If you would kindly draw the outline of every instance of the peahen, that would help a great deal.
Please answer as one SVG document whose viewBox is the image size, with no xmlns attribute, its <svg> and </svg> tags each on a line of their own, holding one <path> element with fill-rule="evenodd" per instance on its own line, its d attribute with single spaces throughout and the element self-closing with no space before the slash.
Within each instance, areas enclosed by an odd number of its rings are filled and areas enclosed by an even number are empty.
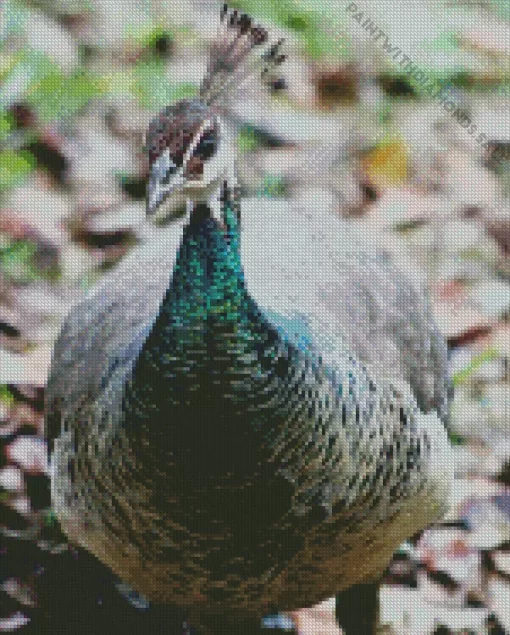
<svg viewBox="0 0 510 635">
<path fill-rule="evenodd" d="M 215 47 L 198 97 L 169 106 L 151 123 L 147 139 L 150 162 L 147 214 L 164 219 L 179 202 L 186 203 L 187 213 L 159 228 L 157 237 L 138 247 L 72 310 L 56 343 L 47 394 L 47 431 L 51 446 L 50 466 L 54 509 L 68 537 L 92 552 L 119 577 L 153 602 L 176 606 L 201 633 L 257 633 L 266 613 L 309 606 L 338 593 L 338 617 L 349 635 L 371 633 L 376 602 L 372 587 L 399 543 L 442 515 L 452 474 L 447 433 L 448 386 L 445 345 L 435 327 L 425 300 L 385 256 L 361 249 L 339 218 L 319 209 L 303 210 L 286 202 L 254 203 L 242 210 L 235 175 L 233 141 L 220 108 L 226 94 L 255 72 L 272 81 L 283 58 L 280 41 L 266 48 L 268 33 L 245 15 L 223 8 L 223 42 Z"/>
</svg>

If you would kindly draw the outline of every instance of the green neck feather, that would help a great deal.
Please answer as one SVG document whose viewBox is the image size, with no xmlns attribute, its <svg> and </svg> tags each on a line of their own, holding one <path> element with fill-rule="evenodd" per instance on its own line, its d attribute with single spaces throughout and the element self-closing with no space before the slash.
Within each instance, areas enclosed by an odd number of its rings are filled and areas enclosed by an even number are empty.
<svg viewBox="0 0 510 635">
<path fill-rule="evenodd" d="M 234 205 L 225 202 L 222 211 L 222 223 L 213 218 L 207 204 L 197 204 L 191 213 L 189 223 L 185 228 L 167 293 L 162 304 L 161 310 L 144 345 L 142 356 L 153 366 L 158 367 L 163 375 L 175 375 L 192 368 L 206 372 L 208 368 L 219 370 L 223 364 L 237 367 L 246 363 L 246 352 L 254 350 L 256 341 L 260 342 L 267 327 L 256 305 L 246 291 L 240 253 L 240 236 L 238 215 Z"/>
</svg>

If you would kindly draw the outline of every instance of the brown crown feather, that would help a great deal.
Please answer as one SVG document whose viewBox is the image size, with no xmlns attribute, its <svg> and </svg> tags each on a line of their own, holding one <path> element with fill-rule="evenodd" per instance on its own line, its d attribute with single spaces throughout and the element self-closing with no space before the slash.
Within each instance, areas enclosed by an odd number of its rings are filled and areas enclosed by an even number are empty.
<svg viewBox="0 0 510 635">
<path fill-rule="evenodd" d="M 281 54 L 282 39 L 269 45 L 266 49 L 261 51 L 261 47 L 269 40 L 268 30 L 259 25 L 255 25 L 249 16 L 224 5 L 221 12 L 221 31 L 217 40 L 211 49 L 209 63 L 197 98 L 182 100 L 165 108 L 151 121 L 146 138 L 146 148 L 148 152 L 150 165 L 168 147 L 173 161 L 180 166 L 186 149 L 205 119 L 211 116 L 210 106 L 217 104 L 229 94 L 234 92 L 249 79 L 259 75 L 264 82 L 277 88 L 284 87 L 284 81 L 275 77 L 275 71 L 285 59 L 285 55 Z"/>
<path fill-rule="evenodd" d="M 257 49 L 269 40 L 268 30 L 259 25 L 255 25 L 251 17 L 234 9 L 230 9 L 225 3 L 221 11 L 221 33 L 217 41 L 211 49 L 208 67 L 200 88 L 200 97 L 206 104 L 212 104 L 223 98 L 231 91 L 235 91 L 250 78 L 258 75 L 267 83 L 279 88 L 284 85 L 283 81 L 275 76 L 275 70 L 287 57 L 281 54 L 282 39 L 273 44 L 265 51 L 260 54 L 253 54 Z"/>
</svg>

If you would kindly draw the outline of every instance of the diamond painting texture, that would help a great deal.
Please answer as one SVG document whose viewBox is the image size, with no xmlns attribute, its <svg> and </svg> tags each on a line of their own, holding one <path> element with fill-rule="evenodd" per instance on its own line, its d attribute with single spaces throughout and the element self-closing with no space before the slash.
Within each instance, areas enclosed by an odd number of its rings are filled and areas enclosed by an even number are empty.
<svg viewBox="0 0 510 635">
<path fill-rule="evenodd" d="M 0 7 L 0 359 L 2 608 L 0 631 L 27 633 L 159 633 L 195 635 L 278 633 L 345 635 L 510 632 L 508 548 L 510 537 L 508 377 L 510 299 L 508 173 L 508 90 L 510 16 L 503 2 L 372 2 L 240 1 L 235 3 L 95 0 L 69 3 L 8 0 Z"/>
</svg>

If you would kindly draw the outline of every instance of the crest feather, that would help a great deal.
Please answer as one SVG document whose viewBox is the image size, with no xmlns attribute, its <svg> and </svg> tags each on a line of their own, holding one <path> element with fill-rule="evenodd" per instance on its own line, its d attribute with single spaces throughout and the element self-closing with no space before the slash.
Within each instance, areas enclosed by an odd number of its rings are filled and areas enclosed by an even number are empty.
<svg viewBox="0 0 510 635">
<path fill-rule="evenodd" d="M 281 53 L 282 39 L 272 44 L 265 50 L 259 53 L 260 49 L 269 39 L 268 31 L 260 25 L 255 25 L 250 16 L 235 9 L 231 9 L 225 4 L 220 12 L 221 28 L 217 42 L 211 48 L 210 57 L 206 73 L 200 88 L 200 97 L 205 103 L 212 104 L 234 92 L 243 84 L 250 79 L 258 75 L 264 82 L 277 88 L 283 87 L 283 81 L 275 76 L 275 70 L 287 57 Z"/>
</svg>

